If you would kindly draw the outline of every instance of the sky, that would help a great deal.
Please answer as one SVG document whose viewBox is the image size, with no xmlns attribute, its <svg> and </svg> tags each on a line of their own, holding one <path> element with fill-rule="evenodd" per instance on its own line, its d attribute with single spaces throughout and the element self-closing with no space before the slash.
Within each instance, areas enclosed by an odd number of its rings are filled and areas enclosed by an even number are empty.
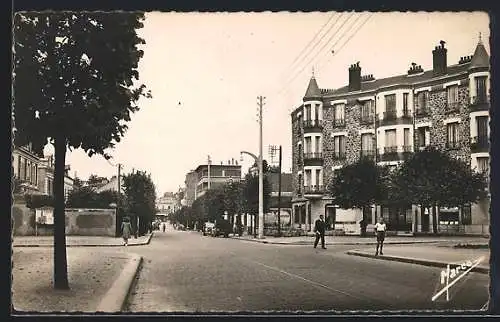
<svg viewBox="0 0 500 322">
<path fill-rule="evenodd" d="M 240 151 L 244 150 L 259 155 L 259 133 L 257 96 L 266 96 L 263 111 L 263 156 L 269 160 L 268 145 L 281 145 L 283 149 L 282 171 L 291 172 L 291 111 L 300 105 L 313 71 L 320 88 L 335 88 L 348 85 L 348 66 L 359 61 L 363 74 L 373 74 L 376 79 L 405 73 L 413 61 L 426 70 L 432 69 L 432 51 L 443 39 L 448 49 L 448 64 L 457 64 L 461 56 L 473 55 L 480 33 L 489 54 L 489 19 L 487 13 L 352 13 L 348 12 L 286 13 L 182 13 L 152 12 L 145 15 L 144 27 L 137 32 L 146 42 L 142 49 L 146 52 L 139 64 L 140 81 L 152 92 L 153 98 L 139 100 L 140 111 L 133 114 L 124 138 L 109 152 L 114 158 L 109 162 L 100 156 L 88 157 L 81 149 L 67 153 L 67 163 L 71 165 L 71 173 L 85 179 L 91 174 L 109 177 L 117 174 L 117 163 L 123 164 L 122 173 L 127 173 L 135 169 L 150 172 L 159 195 L 183 187 L 186 173 L 205 163 L 209 154 L 214 164 L 226 163 L 232 158 L 236 159 L 245 174 L 254 161 L 248 156 L 240 160 Z M 45 152 L 52 153 L 54 148 L 47 146 Z"/>
</svg>

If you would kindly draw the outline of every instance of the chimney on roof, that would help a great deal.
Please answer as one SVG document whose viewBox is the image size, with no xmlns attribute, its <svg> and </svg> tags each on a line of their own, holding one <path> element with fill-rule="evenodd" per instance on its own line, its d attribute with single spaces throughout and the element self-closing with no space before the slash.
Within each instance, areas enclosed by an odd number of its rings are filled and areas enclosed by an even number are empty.
<svg viewBox="0 0 500 322">
<path fill-rule="evenodd" d="M 434 50 L 432 51 L 433 55 L 433 72 L 434 76 L 436 76 L 443 75 L 447 73 L 447 49 L 443 46 L 445 45 L 445 41 L 441 40 L 440 42 L 440 46 L 436 46 Z"/>
<path fill-rule="evenodd" d="M 359 91 L 361 88 L 361 67 L 359 66 L 359 62 L 357 62 L 357 63 L 350 66 L 349 71 L 349 91 Z"/>
</svg>

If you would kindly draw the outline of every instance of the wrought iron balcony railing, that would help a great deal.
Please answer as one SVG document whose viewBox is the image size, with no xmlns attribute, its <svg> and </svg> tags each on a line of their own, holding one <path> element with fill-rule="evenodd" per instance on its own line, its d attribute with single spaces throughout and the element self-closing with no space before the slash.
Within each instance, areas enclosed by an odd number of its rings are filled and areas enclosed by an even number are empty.
<svg viewBox="0 0 500 322">
<path fill-rule="evenodd" d="M 407 109 L 405 109 L 404 108 L 402 117 L 405 118 L 410 118 L 412 117 L 412 113 L 411 110 Z"/>
<path fill-rule="evenodd" d="M 307 152 L 305 153 L 304 154 L 304 159 L 321 159 L 323 158 L 323 154 L 320 152 Z"/>
<path fill-rule="evenodd" d="M 414 152 L 413 151 L 413 146 L 409 145 L 403 145 L 403 152 L 408 153 Z"/>
<path fill-rule="evenodd" d="M 397 153 L 397 146 L 387 146 L 385 147 L 384 148 L 384 153 L 387 154 L 393 153 Z"/>
<path fill-rule="evenodd" d="M 360 155 L 363 157 L 374 157 L 375 155 L 375 150 L 373 149 L 363 149 L 360 151 Z"/>
<path fill-rule="evenodd" d="M 341 127 L 345 126 L 345 118 L 336 118 L 334 119 L 333 120 L 333 126 L 336 127 Z"/>
<path fill-rule="evenodd" d="M 480 104 L 485 104 L 489 103 L 489 95 L 484 94 L 480 94 L 482 95 L 474 96 L 472 99 L 472 103 L 473 105 Z"/>
<path fill-rule="evenodd" d="M 469 107 L 471 111 L 488 110 L 489 108 L 489 96 L 485 94 L 483 94 L 481 95 L 472 97 L 472 100 L 470 105 L 469 106 Z"/>
<path fill-rule="evenodd" d="M 334 151 L 333 154 L 333 158 L 337 160 L 345 159 L 346 157 L 346 155 L 345 151 Z"/>
<path fill-rule="evenodd" d="M 304 186 L 304 192 L 305 194 L 322 193 L 324 192 L 324 186 L 320 185 L 311 185 L 307 186 Z"/>
<path fill-rule="evenodd" d="M 322 120 L 317 119 L 315 120 L 307 120 L 303 121 L 303 127 L 306 128 L 320 128 L 324 125 L 323 124 Z"/>
<path fill-rule="evenodd" d="M 360 123 L 363 124 L 370 124 L 374 122 L 374 115 L 373 113 L 371 114 L 362 114 L 360 119 Z"/>
<path fill-rule="evenodd" d="M 417 117 L 421 117 L 430 115 L 430 108 L 427 106 L 426 105 L 420 106 L 417 105 L 415 111 L 415 113 Z"/>
<path fill-rule="evenodd" d="M 473 152 L 478 151 L 485 151 L 489 149 L 489 140 L 488 136 L 477 136 L 471 138 L 471 149 Z"/>
<path fill-rule="evenodd" d="M 395 120 L 396 118 L 396 112 L 394 111 L 385 111 L 387 112 L 383 112 L 383 120 Z"/>
<path fill-rule="evenodd" d="M 459 103 L 457 102 L 447 102 L 445 108 L 445 112 L 448 113 L 458 112 L 459 110 Z"/>
<path fill-rule="evenodd" d="M 451 149 L 457 149 L 461 146 L 460 145 L 458 140 L 453 140 L 455 141 L 447 141 L 446 144 L 446 148 Z"/>
</svg>

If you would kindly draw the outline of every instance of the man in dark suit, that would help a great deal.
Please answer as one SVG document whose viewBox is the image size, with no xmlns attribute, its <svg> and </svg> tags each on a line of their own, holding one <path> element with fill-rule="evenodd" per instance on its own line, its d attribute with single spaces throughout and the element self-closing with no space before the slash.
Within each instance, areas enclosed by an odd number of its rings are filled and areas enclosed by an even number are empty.
<svg viewBox="0 0 500 322">
<path fill-rule="evenodd" d="M 316 248 L 320 238 L 321 238 L 322 249 L 326 249 L 325 244 L 325 234 L 326 224 L 323 218 L 325 216 L 321 215 L 320 214 L 320 218 L 315 222 L 315 226 L 314 231 L 316 234 L 315 242 L 314 243 L 314 248 Z"/>
</svg>

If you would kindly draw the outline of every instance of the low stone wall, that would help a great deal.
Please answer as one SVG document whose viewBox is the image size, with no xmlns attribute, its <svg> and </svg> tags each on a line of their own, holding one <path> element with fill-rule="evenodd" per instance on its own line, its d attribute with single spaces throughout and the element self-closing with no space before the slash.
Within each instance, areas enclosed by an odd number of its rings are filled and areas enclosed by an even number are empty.
<svg viewBox="0 0 500 322">
<path fill-rule="evenodd" d="M 116 232 L 116 211 L 113 209 L 71 209 L 67 208 L 65 212 L 66 235 L 95 236 L 110 236 L 114 237 Z M 53 235 L 53 225 L 40 224 L 36 224 L 35 210 L 27 208 L 23 202 L 15 202 L 12 208 L 12 227 L 14 236 L 32 236 L 36 235 L 43 236 L 48 236 Z"/>
</svg>

